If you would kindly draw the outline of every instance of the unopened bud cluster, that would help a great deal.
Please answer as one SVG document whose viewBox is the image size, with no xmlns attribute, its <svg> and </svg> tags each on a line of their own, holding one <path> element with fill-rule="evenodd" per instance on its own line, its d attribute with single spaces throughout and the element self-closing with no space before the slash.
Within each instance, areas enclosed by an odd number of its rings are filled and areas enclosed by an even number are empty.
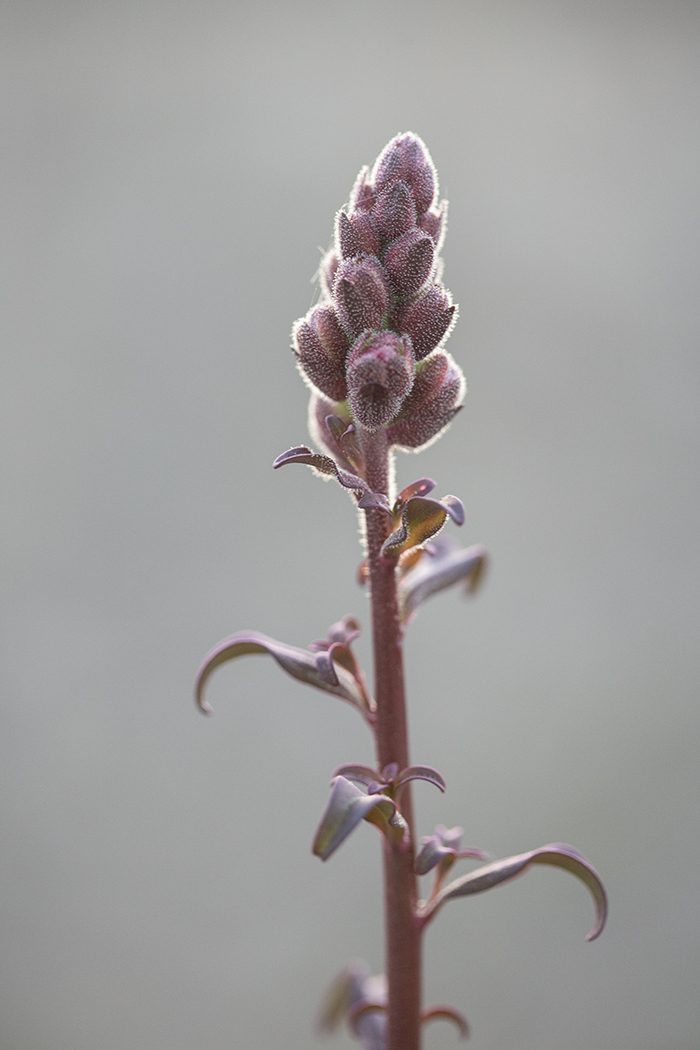
<svg viewBox="0 0 700 1050">
<path fill-rule="evenodd" d="M 326 416 L 335 415 L 371 432 L 385 427 L 390 445 L 416 450 L 429 442 L 447 426 L 460 407 L 465 389 L 462 372 L 442 347 L 456 319 L 456 308 L 440 280 L 439 252 L 444 234 L 447 202 L 437 203 L 437 174 L 427 149 L 418 137 L 408 132 L 393 139 L 378 158 L 371 172 L 365 167 L 358 176 L 348 206 L 337 215 L 334 246 L 323 259 L 320 271 L 322 293 L 320 303 L 293 327 L 293 346 L 301 373 L 313 390 L 310 417 L 313 434 L 322 445 L 335 447 L 325 428 Z"/>
</svg>

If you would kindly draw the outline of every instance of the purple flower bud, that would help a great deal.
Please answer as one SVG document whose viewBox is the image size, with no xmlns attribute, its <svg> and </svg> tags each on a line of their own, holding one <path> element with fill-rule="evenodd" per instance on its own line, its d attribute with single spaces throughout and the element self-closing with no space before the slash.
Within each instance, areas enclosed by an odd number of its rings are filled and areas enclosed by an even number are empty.
<svg viewBox="0 0 700 1050">
<path fill-rule="evenodd" d="M 402 182 L 397 182 L 387 187 L 379 196 L 372 214 L 375 226 L 385 240 L 391 242 L 416 227 L 416 208 L 408 186 Z"/>
<path fill-rule="evenodd" d="M 391 301 L 391 295 L 387 278 L 381 265 L 376 257 L 368 256 L 357 260 L 349 260 L 341 264 L 337 272 L 333 289 L 333 293 L 341 323 L 351 338 L 355 338 L 365 329 L 381 327 L 387 316 Z"/>
<path fill-rule="evenodd" d="M 442 201 L 438 209 L 436 210 L 431 209 L 424 214 L 419 224 L 420 228 L 430 235 L 435 245 L 436 252 L 440 251 L 445 236 L 447 221 L 447 201 Z"/>
<path fill-rule="evenodd" d="M 320 281 L 323 294 L 325 298 L 332 298 L 334 281 L 340 262 L 338 254 L 334 249 L 332 249 L 324 255 L 319 266 L 318 274 Z"/>
<path fill-rule="evenodd" d="M 437 175 L 429 152 L 419 137 L 410 133 L 398 136 L 389 143 L 377 160 L 374 171 L 374 186 L 377 193 L 381 193 L 386 187 L 401 180 L 407 184 L 413 197 L 418 215 L 422 215 L 434 202 L 437 190 Z"/>
<path fill-rule="evenodd" d="M 299 366 L 302 372 L 312 385 L 321 392 L 335 401 L 343 401 L 347 396 L 347 386 L 345 378 L 345 361 L 349 348 L 349 343 L 332 306 L 316 306 L 307 316 L 296 323 L 293 330 L 293 343 Z"/>
<path fill-rule="evenodd" d="M 359 173 L 350 195 L 350 209 L 352 212 L 361 211 L 370 211 L 374 205 L 376 196 L 370 177 L 370 173 L 368 167 L 364 166 Z"/>
<path fill-rule="evenodd" d="M 384 262 L 387 273 L 398 295 L 402 297 L 411 296 L 418 292 L 429 277 L 433 267 L 435 249 L 433 241 L 427 233 L 419 230 L 412 230 L 399 238 L 387 250 Z"/>
<path fill-rule="evenodd" d="M 461 408 L 466 386 L 461 370 L 451 357 L 443 351 L 437 351 L 417 367 L 413 388 L 403 403 L 398 417 L 386 431 L 390 444 L 409 450 L 417 450 L 427 445 L 442 432 Z"/>
<path fill-rule="evenodd" d="M 400 337 L 391 331 L 367 333 L 358 339 L 351 350 L 347 365 L 348 399 L 355 421 L 368 430 L 373 431 L 386 424 L 397 414 L 413 383 L 414 363 L 409 339 Z"/>
<path fill-rule="evenodd" d="M 456 306 L 452 305 L 449 293 L 440 285 L 433 285 L 421 298 L 406 304 L 399 310 L 396 321 L 397 330 L 410 336 L 416 361 L 421 360 L 433 351 L 444 338 L 456 319 Z"/>
<path fill-rule="evenodd" d="M 371 218 L 368 212 L 360 211 L 349 216 L 344 210 L 338 214 L 336 230 L 336 242 L 343 260 L 362 255 L 377 255 L 379 248 L 379 239 Z"/>
</svg>

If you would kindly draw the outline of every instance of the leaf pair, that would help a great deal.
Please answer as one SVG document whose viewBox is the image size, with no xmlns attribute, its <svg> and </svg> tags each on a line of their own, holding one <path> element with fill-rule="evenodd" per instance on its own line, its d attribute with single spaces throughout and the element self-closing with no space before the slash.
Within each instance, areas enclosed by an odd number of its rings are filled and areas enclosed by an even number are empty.
<svg viewBox="0 0 700 1050">
<path fill-rule="evenodd" d="M 365 1050 L 384 1050 L 386 1039 L 387 1007 L 387 983 L 384 975 L 370 976 L 368 967 L 364 962 L 358 960 L 347 966 L 333 982 L 326 994 L 319 1021 L 319 1030 L 325 1034 L 333 1033 L 345 1019 L 351 1032 L 359 1041 Z M 421 1024 L 439 1019 L 452 1021 L 457 1027 L 461 1037 L 466 1039 L 469 1034 L 469 1026 L 463 1014 L 451 1007 L 441 1004 L 424 1008 L 420 1015 Z"/>
<path fill-rule="evenodd" d="M 439 772 L 431 767 L 423 766 L 410 766 L 399 772 L 397 763 L 391 763 L 380 773 L 370 767 L 359 764 L 348 764 L 340 766 L 333 775 L 331 795 L 315 837 L 312 849 L 314 854 L 325 860 L 335 851 L 363 819 L 375 824 L 384 835 L 394 840 L 402 841 L 407 826 L 398 808 L 397 800 L 404 786 L 413 780 L 424 780 L 435 785 L 441 791 L 445 791 L 445 782 Z M 367 789 L 366 794 L 355 783 L 363 784 Z"/>
</svg>

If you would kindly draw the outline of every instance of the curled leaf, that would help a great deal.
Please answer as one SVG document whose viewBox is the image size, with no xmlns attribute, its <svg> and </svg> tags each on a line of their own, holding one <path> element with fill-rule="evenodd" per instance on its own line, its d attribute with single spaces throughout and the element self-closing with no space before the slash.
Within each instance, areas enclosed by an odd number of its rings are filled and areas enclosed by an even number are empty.
<svg viewBox="0 0 700 1050">
<path fill-rule="evenodd" d="M 406 499 L 401 508 L 401 520 L 398 526 L 382 545 L 382 555 L 397 557 L 403 552 L 424 543 L 439 532 L 449 516 L 460 526 L 464 520 L 464 508 L 462 503 L 457 497 L 449 495 L 438 501 L 417 496 Z"/>
<path fill-rule="evenodd" d="M 430 544 L 430 550 L 426 550 L 415 565 L 407 571 L 399 583 L 399 597 L 402 623 L 407 624 L 420 604 L 431 596 L 457 583 L 463 582 L 468 593 L 474 593 L 483 578 L 487 561 L 486 549 L 480 545 L 474 545 L 465 549 L 456 548 L 453 543 L 441 537 Z"/>
<path fill-rule="evenodd" d="M 361 475 L 364 470 L 364 459 L 357 436 L 354 424 L 348 424 L 337 415 L 328 415 L 325 420 L 326 426 L 333 438 L 341 454 L 352 466 L 357 474 Z"/>
<path fill-rule="evenodd" d="M 386 834 L 397 833 L 403 835 L 405 824 L 393 800 L 382 794 L 367 795 L 342 775 L 334 779 L 329 801 L 323 815 L 313 843 L 312 852 L 323 860 L 327 859 L 341 844 L 360 822 L 364 819 L 376 824 Z"/>
<path fill-rule="evenodd" d="M 522 874 L 534 864 L 549 864 L 569 871 L 583 881 L 593 897 L 596 913 L 595 925 L 586 939 L 593 940 L 603 931 L 607 915 L 607 896 L 601 879 L 588 860 L 573 847 L 563 844 L 550 844 L 535 850 L 488 864 L 450 883 L 423 906 L 421 914 L 425 921 L 431 919 L 442 905 L 449 900 L 481 892 L 514 879 Z"/>
<path fill-rule="evenodd" d="M 423 497 L 428 495 L 436 487 L 434 481 L 429 478 L 421 478 L 403 489 L 397 496 L 393 509 L 394 514 L 398 513 L 403 505 L 407 500 L 418 496 Z"/>
<path fill-rule="evenodd" d="M 372 500 L 366 505 L 380 508 L 391 514 L 388 498 L 380 493 L 373 493 L 366 481 L 362 478 L 338 467 L 331 457 L 314 452 L 306 446 L 298 446 L 290 449 L 278 456 L 273 463 L 273 469 L 292 463 L 299 463 L 308 465 L 320 474 L 336 478 L 342 486 L 361 494 L 363 498 Z"/>
<path fill-rule="evenodd" d="M 440 773 L 432 767 L 422 766 L 411 766 L 406 768 L 397 775 L 395 779 L 395 789 L 397 792 L 407 783 L 412 780 L 420 779 L 431 783 L 444 793 L 446 786 L 444 779 Z"/>
<path fill-rule="evenodd" d="M 465 1016 L 459 1011 L 446 1005 L 441 1004 L 424 1008 L 421 1012 L 420 1018 L 422 1023 L 439 1019 L 449 1020 L 453 1022 L 459 1030 L 460 1036 L 464 1039 L 469 1038 L 470 1032 L 468 1023 Z"/>
<path fill-rule="evenodd" d="M 375 781 L 380 781 L 381 777 L 379 773 L 367 766 L 359 764 L 344 764 L 337 768 L 333 775 L 333 780 L 340 775 L 348 779 L 367 786 Z"/>
<path fill-rule="evenodd" d="M 342 666 L 338 667 L 335 684 L 325 679 L 319 671 L 314 653 L 279 642 L 261 633 L 252 631 L 238 632 L 223 640 L 207 654 L 197 675 L 195 690 L 196 703 L 204 713 L 211 713 L 211 708 L 204 698 L 204 688 L 212 672 L 224 663 L 243 655 L 264 653 L 271 655 L 280 667 L 291 676 L 307 684 L 339 697 L 357 707 L 365 714 L 371 713 L 368 697 L 358 681 Z"/>
</svg>

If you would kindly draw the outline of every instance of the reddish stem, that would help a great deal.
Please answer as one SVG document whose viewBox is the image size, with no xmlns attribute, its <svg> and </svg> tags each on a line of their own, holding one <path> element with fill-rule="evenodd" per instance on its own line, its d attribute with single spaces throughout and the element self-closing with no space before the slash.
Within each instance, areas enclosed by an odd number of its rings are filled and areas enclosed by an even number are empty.
<svg viewBox="0 0 700 1050">
<path fill-rule="evenodd" d="M 386 939 L 386 972 L 388 983 L 388 1025 L 386 1050 L 420 1050 L 421 966 L 421 926 L 416 916 L 417 880 L 413 870 L 415 840 L 410 784 L 402 792 L 401 811 L 409 826 L 409 837 L 402 845 L 384 840 L 384 884 Z M 375 732 L 378 766 L 380 770 L 393 761 L 402 769 L 410 765 L 402 651 L 402 638 L 396 585 L 395 562 L 381 559 L 380 549 L 391 529 L 391 520 L 382 510 L 366 510 L 366 530 L 370 577 L 374 666 L 374 694 L 377 705 Z M 362 445 L 366 467 L 365 476 L 372 490 L 389 496 L 390 478 L 390 454 L 384 430 L 372 434 L 362 430 Z"/>
</svg>

